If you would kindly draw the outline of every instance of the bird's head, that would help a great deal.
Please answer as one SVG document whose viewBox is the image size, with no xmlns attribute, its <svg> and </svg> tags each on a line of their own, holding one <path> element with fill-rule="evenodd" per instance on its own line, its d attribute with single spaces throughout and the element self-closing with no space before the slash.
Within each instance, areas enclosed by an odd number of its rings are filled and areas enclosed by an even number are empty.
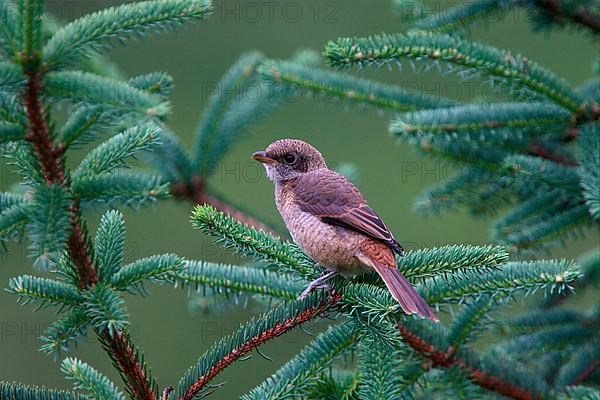
<svg viewBox="0 0 600 400">
<path fill-rule="evenodd" d="M 282 182 L 296 177 L 302 174 L 327 167 L 323 157 L 319 151 L 309 144 L 303 141 L 294 139 L 282 139 L 276 141 L 269 145 L 265 151 L 258 151 L 253 153 L 252 157 L 263 164 L 266 170 L 268 178 L 275 182 Z"/>
</svg>

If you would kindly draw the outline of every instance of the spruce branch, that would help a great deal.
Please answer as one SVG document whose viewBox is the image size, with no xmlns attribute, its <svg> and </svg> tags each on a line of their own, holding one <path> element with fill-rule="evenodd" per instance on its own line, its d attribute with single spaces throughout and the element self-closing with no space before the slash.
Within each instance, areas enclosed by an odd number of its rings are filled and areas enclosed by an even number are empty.
<svg viewBox="0 0 600 400">
<path fill-rule="evenodd" d="M 486 389 L 517 400 L 523 400 L 540 399 L 544 397 L 538 393 L 532 393 L 526 388 L 520 387 L 515 385 L 511 382 L 490 374 L 456 356 L 454 351 L 451 347 L 446 351 L 441 351 L 405 326 L 399 324 L 398 328 L 401 335 L 407 344 L 412 348 L 433 362 L 431 366 L 447 369 L 456 367 L 465 372 L 471 379 L 474 383 Z"/>
<path fill-rule="evenodd" d="M 525 360 L 529 357 L 541 356 L 547 352 L 554 351 L 565 351 L 571 348 L 579 346 L 593 340 L 595 335 L 593 322 L 589 327 L 584 324 L 569 324 L 541 330 L 533 333 L 520 336 L 514 340 L 510 340 L 500 343 L 492 348 L 506 354 L 513 354 L 513 359 L 518 359 Z M 533 348 L 530 343 L 537 343 Z"/>
<path fill-rule="evenodd" d="M 9 279 L 8 291 L 18 295 L 21 303 L 26 304 L 32 302 L 40 302 L 42 306 L 45 304 L 61 306 L 77 306 L 83 299 L 81 293 L 73 286 L 53 279 L 38 277 L 27 275 L 23 275 Z"/>
<path fill-rule="evenodd" d="M 590 30 L 594 34 L 600 33 L 600 14 L 595 5 L 585 5 L 580 2 L 569 0 L 532 0 L 533 6 L 550 20 L 561 25 L 567 22 L 573 23 Z"/>
<path fill-rule="evenodd" d="M 205 261 L 187 261 L 183 269 L 174 274 L 175 284 L 188 285 L 198 290 L 204 287 L 209 287 L 221 292 L 236 294 L 241 293 L 257 294 L 285 300 L 295 300 L 308 283 L 291 274 L 271 271 L 257 267 L 251 267 L 210 263 Z"/>
<path fill-rule="evenodd" d="M 428 11 L 425 5 L 422 1 L 418 0 L 413 0 L 409 1 L 403 0 L 393 0 L 392 5 L 394 15 L 401 17 L 403 21 L 414 23 L 419 20 L 424 18 L 427 15 Z"/>
<path fill-rule="evenodd" d="M 126 167 L 125 161 L 129 158 L 134 157 L 137 153 L 150 148 L 158 143 L 157 128 L 153 126 L 149 125 L 147 126 L 136 126 L 114 136 L 88 153 L 77 168 L 73 173 L 73 180 L 77 180 L 87 176 L 87 178 L 109 173 L 118 168 Z"/>
<path fill-rule="evenodd" d="M 4 242 L 13 240 L 19 237 L 29 220 L 29 207 L 26 205 L 15 205 L 5 209 L 0 212 L 0 241 Z"/>
<path fill-rule="evenodd" d="M 137 400 L 158 400 L 158 387 L 151 375 L 138 351 L 133 345 L 131 339 L 125 330 L 115 332 L 115 335 L 111 336 L 106 332 L 97 332 L 103 346 L 106 350 L 112 360 L 115 367 L 119 372 L 126 385 L 127 390 L 131 397 Z"/>
<path fill-rule="evenodd" d="M 360 341 L 360 347 L 358 369 L 360 374 L 359 391 L 359 398 L 364 400 L 371 399 L 375 400 L 396 399 L 403 398 L 403 389 L 406 383 L 404 373 L 405 371 L 402 364 L 411 364 L 406 358 L 406 351 L 391 349 L 372 339 L 366 338 Z"/>
<path fill-rule="evenodd" d="M 433 108 L 451 104 L 450 102 L 421 94 L 416 95 L 398 86 L 385 84 L 340 73 L 319 69 L 288 61 L 280 61 L 270 60 L 261 64 L 258 69 L 261 75 L 275 84 L 285 84 L 305 90 L 318 96 L 323 96 L 324 99 L 343 99 L 353 103 L 372 105 L 380 109 L 389 109 L 395 111 L 407 111 L 422 108 Z"/>
<path fill-rule="evenodd" d="M 13 193 L 7 192 L 0 192 L 0 213 L 11 207 L 24 204 L 28 201 L 26 196 L 22 194 Z"/>
<path fill-rule="evenodd" d="M 600 253 L 598 247 L 586 252 L 577 258 L 577 262 L 580 267 L 581 278 L 576 282 L 574 282 L 572 286 L 579 290 L 589 287 L 597 287 L 600 282 Z M 549 293 L 539 305 L 541 309 L 547 310 L 551 309 L 555 311 L 554 307 L 561 303 L 571 295 L 575 293 L 573 290 L 568 292 L 558 293 Z M 525 326 L 528 325 L 524 322 Z"/>
<path fill-rule="evenodd" d="M 437 140 L 433 136 L 429 141 L 428 139 L 412 142 L 417 145 L 417 151 L 422 154 L 430 156 L 435 158 L 447 160 L 468 167 L 468 171 L 479 170 L 480 177 L 486 174 L 490 176 L 496 176 L 501 166 L 504 159 L 512 154 L 512 146 L 507 146 L 512 144 L 513 138 L 509 137 L 498 138 L 494 142 L 494 146 L 487 147 L 474 145 L 468 140 L 457 140 L 445 138 Z M 489 139 L 493 139 L 493 136 L 488 136 Z M 496 184 L 504 183 L 501 181 Z M 522 141 L 517 138 L 517 141 Z"/>
<path fill-rule="evenodd" d="M 233 218 L 218 211 L 212 206 L 207 205 L 195 207 L 191 218 L 193 226 L 208 235 L 215 237 L 218 243 L 227 248 L 231 248 L 255 259 L 269 264 L 273 264 L 286 270 L 295 272 L 306 278 L 315 278 L 314 264 L 297 246 L 287 242 L 283 243 L 268 233 L 241 224 Z"/>
<path fill-rule="evenodd" d="M 256 230 L 269 233 L 275 236 L 278 235 L 274 230 L 261 221 L 247 213 L 231 206 L 231 204 L 206 191 L 206 183 L 204 179 L 195 175 L 187 182 L 182 182 L 171 185 L 170 194 L 177 199 L 185 199 L 198 206 L 208 205 L 236 220 L 238 220 L 249 226 L 254 227 Z"/>
<path fill-rule="evenodd" d="M 118 290 L 127 290 L 132 291 L 136 289 L 141 290 L 141 285 L 143 280 L 149 280 L 153 282 L 167 282 L 171 280 L 172 276 L 183 269 L 184 265 L 184 260 L 180 257 L 173 254 L 166 254 L 164 255 L 156 255 L 141 259 L 135 261 L 122 267 L 110 277 L 110 283 L 112 287 Z"/>
<path fill-rule="evenodd" d="M 405 36 L 400 34 L 389 35 L 385 34 L 366 38 L 341 38 L 326 45 L 325 54 L 332 66 L 339 67 L 377 65 L 400 61 L 405 58 L 422 58 L 434 63 L 444 61 L 460 67 L 480 71 L 495 79 L 512 83 L 544 97 L 577 115 L 580 111 L 583 101 L 571 88 L 568 83 L 548 70 L 521 56 L 513 56 L 511 53 L 478 43 L 469 42 L 454 36 L 428 33 L 416 33 Z"/>
<path fill-rule="evenodd" d="M 155 94 L 160 96 L 166 98 L 174 86 L 173 79 L 171 76 L 164 72 L 154 72 L 130 78 L 127 83 L 141 90 L 151 94 Z"/>
<path fill-rule="evenodd" d="M 249 226 L 253 227 L 258 230 L 269 234 L 276 238 L 281 236 L 281 233 L 272 224 L 262 221 L 259 217 L 255 215 L 255 212 L 248 207 L 218 193 L 209 187 L 207 191 L 202 197 L 204 202 L 194 204 L 207 204 L 211 205 L 216 209 Z"/>
<path fill-rule="evenodd" d="M 334 360 L 350 350 L 354 345 L 356 338 L 356 332 L 352 324 L 347 323 L 339 325 L 331 326 L 308 345 L 296 356 L 289 361 L 260 385 L 241 398 L 243 400 L 272 400 L 307 395 L 311 386 L 313 386 L 319 374 L 330 368 Z"/>
<path fill-rule="evenodd" d="M 18 7 L 20 24 L 18 32 L 22 46 L 22 60 L 25 64 L 33 62 L 37 62 L 41 45 L 42 24 L 41 21 L 43 13 L 44 0 L 25 0 L 20 2 Z"/>
<path fill-rule="evenodd" d="M 528 154 L 534 156 L 538 157 L 545 160 L 551 161 L 557 164 L 561 164 L 566 166 L 573 167 L 577 166 L 577 164 L 570 155 L 564 153 L 554 152 L 548 149 L 548 147 L 534 141 L 530 144 Z"/>
<path fill-rule="evenodd" d="M 128 35 L 141 35 L 145 32 L 151 30 L 158 30 L 177 25 L 191 19 L 203 19 L 213 10 L 210 0 L 150 0 L 108 8 L 82 17 L 57 30 L 43 48 L 43 61 L 46 69 L 54 69 L 66 66 L 79 57 L 88 55 L 92 52 L 100 52 L 106 48 L 105 40 L 117 37 L 122 40 Z"/>
<path fill-rule="evenodd" d="M 552 215 L 552 211 L 564 205 L 567 196 L 564 190 L 558 188 L 549 190 L 546 192 L 536 193 L 532 194 L 530 198 L 525 200 L 504 216 L 496 221 L 493 227 L 493 238 L 497 241 L 506 234 L 511 232 L 516 227 L 520 228 L 526 226 L 530 223 L 536 223 L 541 218 L 547 218 Z"/>
<path fill-rule="evenodd" d="M 450 210 L 456 210 L 460 204 L 466 206 L 473 215 L 493 215 L 500 206 L 509 202 L 508 186 L 505 179 L 495 179 L 495 173 L 473 166 L 468 166 L 463 169 L 461 174 L 455 178 L 429 189 L 415 201 L 415 210 L 428 215 L 433 215 Z M 494 193 L 489 197 L 488 193 Z"/>
<path fill-rule="evenodd" d="M 99 400 L 126 400 L 123 395 L 110 380 L 86 363 L 74 358 L 65 358 L 61 364 L 61 370 L 68 378 L 74 382 L 74 389 L 87 392 L 92 398 Z"/>
<path fill-rule="evenodd" d="M 409 388 L 408 393 L 413 395 L 416 398 L 450 398 L 473 399 L 494 399 L 499 397 L 474 384 L 467 373 L 456 367 L 447 369 L 442 369 L 436 368 L 425 371 L 420 375 L 414 383 L 414 388 Z"/>
<path fill-rule="evenodd" d="M 27 386 L 20 383 L 12 383 L 0 381 L 0 398 L 4 400 L 21 400 L 25 399 L 38 400 L 89 400 L 86 396 L 67 391 L 52 389 L 48 389 L 44 387 L 31 386 Z"/>
<path fill-rule="evenodd" d="M 559 398 L 561 400 L 596 400 L 600 399 L 600 394 L 597 389 L 593 387 L 579 386 L 571 386 L 566 388 L 565 393 L 562 393 Z"/>
<path fill-rule="evenodd" d="M 210 204 L 217 209 L 249 225 L 261 230 L 275 234 L 274 230 L 255 217 L 249 212 L 233 205 L 230 201 L 226 201 L 209 190 L 206 180 L 206 176 L 201 176 L 196 173 L 193 161 L 175 135 L 163 126 L 159 132 L 159 141 L 162 145 L 154 147 L 152 152 L 147 155 L 150 162 L 158 168 L 170 184 L 169 190 L 171 196 L 180 201 L 188 201 L 196 205 Z"/>
<path fill-rule="evenodd" d="M 450 368 L 458 368 L 466 374 L 476 384 L 487 389 L 515 399 L 523 399 L 542 398 L 549 389 L 540 381 L 521 370 L 512 371 L 508 367 L 489 358 L 484 362 L 473 352 L 465 349 L 459 352 L 448 344 L 446 328 L 413 318 L 403 318 L 395 302 L 385 289 L 370 287 L 364 285 L 348 285 L 344 287 L 342 294 L 342 309 L 352 314 L 361 313 L 368 317 L 371 323 L 388 319 L 396 325 L 401 336 L 406 344 L 431 361 L 431 367 Z"/>
<path fill-rule="evenodd" d="M 106 281 L 110 280 L 113 274 L 119 269 L 123 262 L 125 254 L 124 248 L 125 246 L 125 223 L 121 213 L 113 210 L 102 215 L 96 234 L 94 244 L 95 253 L 94 262 L 97 267 L 98 275 L 101 281 Z"/>
<path fill-rule="evenodd" d="M 172 191 L 174 196 L 178 199 L 193 201 L 196 196 L 194 186 L 191 182 L 197 179 L 192 177 L 193 171 L 192 161 L 176 134 L 163 125 L 158 132 L 158 140 L 161 145 L 154 148 L 152 152 L 146 154 L 146 159 L 162 173 L 169 182 L 180 182 L 172 184 Z M 198 180 L 198 190 L 203 189 L 202 180 Z M 186 184 L 181 182 L 188 182 Z"/>
<path fill-rule="evenodd" d="M 537 157 L 524 155 L 510 155 L 505 158 L 503 162 L 506 171 L 513 174 L 513 179 L 521 184 L 527 183 L 542 184 L 552 188 L 558 187 L 567 190 L 578 189 L 579 183 L 578 175 L 576 170 L 549 160 L 545 160 Z"/>
<path fill-rule="evenodd" d="M 385 323 L 387 318 L 393 319 L 397 315 L 401 315 L 399 306 L 386 289 L 373 285 L 367 284 L 351 283 L 343 286 L 340 290 L 343 295 L 342 311 L 346 312 L 349 316 L 358 316 L 359 323 L 365 320 L 368 322 L 369 327 L 375 327 L 380 331 L 378 337 L 383 338 L 382 342 L 393 343 L 395 338 L 391 337 L 390 333 Z"/>
<path fill-rule="evenodd" d="M 357 400 L 358 396 L 359 376 L 353 371 L 344 370 L 339 368 L 331 368 L 328 373 L 324 373 L 319 376 L 318 377 L 313 389 L 308 392 L 306 396 L 313 398 L 353 400 Z"/>
<path fill-rule="evenodd" d="M 458 345 L 467 338 L 483 314 L 479 307 L 466 311 L 452 330 L 450 337 L 444 328 L 438 326 L 422 329 L 424 323 L 403 318 L 398 306 L 387 290 L 367 284 L 350 284 L 340 285 L 341 282 L 333 282 L 335 293 L 340 293 L 339 309 L 352 316 L 356 315 L 369 321 L 371 331 L 389 319 L 400 326 L 400 333 L 408 344 L 431 360 L 434 366 L 445 368 L 459 368 L 479 386 L 517 399 L 542 397 L 549 389 L 543 384 L 530 377 L 527 385 L 518 375 L 524 373 L 520 369 L 513 374 L 507 369 L 488 360 L 484 361 L 468 350 L 456 354 L 456 349 L 448 344 L 448 338 Z M 579 275 L 577 268 L 567 261 L 541 261 L 529 263 L 515 262 L 509 263 L 503 262 L 495 269 L 483 274 L 472 271 L 463 272 L 463 278 L 450 283 L 438 276 L 427 281 L 422 293 L 431 300 L 444 302 L 462 300 L 467 296 L 480 298 L 487 293 L 502 298 L 520 289 L 530 292 L 543 287 L 550 291 L 565 290 Z M 272 243 L 267 254 L 263 252 L 256 254 L 257 244 L 253 243 L 252 230 L 217 212 L 213 208 L 206 206 L 195 209 L 192 220 L 198 228 L 221 239 L 226 246 L 234 246 L 248 255 L 254 255 L 265 261 L 282 263 L 285 257 L 280 256 L 295 257 L 286 251 L 283 243 Z M 500 254 L 502 261 L 506 257 L 502 250 Z M 382 331 L 383 335 L 388 335 L 388 331 Z M 408 327 L 422 328 L 416 330 Z"/>
<path fill-rule="evenodd" d="M 444 275 L 475 270 L 479 272 L 489 271 L 498 268 L 509 259 L 509 254 L 502 246 L 479 246 L 449 245 L 437 248 L 429 249 L 420 249 L 413 251 L 407 252 L 405 256 L 398 259 L 398 268 L 407 278 L 418 279 L 440 275 Z"/>
<path fill-rule="evenodd" d="M 61 100 L 92 105 L 101 105 L 113 108 L 119 111 L 134 112 L 145 116 L 163 118 L 170 114 L 170 105 L 161 96 L 143 91 L 125 82 L 86 72 L 76 71 L 61 71 L 48 73 L 44 79 L 44 95 L 48 96 L 57 100 Z"/>
<path fill-rule="evenodd" d="M 20 125 L 8 122 L 4 122 L 0 121 L 0 145 L 10 141 L 23 140 L 25 137 L 25 132 L 24 128 Z"/>
<path fill-rule="evenodd" d="M 45 187 L 39 187 L 35 192 L 30 207 L 29 222 L 27 228 L 32 243 L 30 247 L 33 255 L 38 257 L 37 263 L 46 258 L 62 253 L 66 245 L 70 232 L 70 217 L 72 200 L 69 193 L 57 185 L 50 185 Z"/>
<path fill-rule="evenodd" d="M 151 157 L 151 161 L 165 171 L 165 175 L 171 182 L 171 193 L 177 200 L 186 200 L 199 205 L 207 203 L 228 214 L 250 225 L 267 232 L 276 233 L 273 229 L 263 223 L 246 210 L 241 209 L 212 192 L 208 186 L 208 178 L 216 169 L 220 160 L 239 136 L 248 131 L 248 127 L 261 119 L 280 104 L 282 99 L 282 88 L 270 85 L 257 73 L 257 69 L 264 60 L 264 56 L 260 52 L 252 51 L 242 55 L 229 69 L 218 83 L 204 111 L 196 133 L 196 142 L 192 154 L 188 155 L 175 136 L 167 130 L 162 129 L 163 146 Z M 315 64 L 315 55 L 311 52 L 302 52 L 291 58 L 295 63 L 306 66 Z M 252 97 L 247 94 L 256 90 L 260 97 Z"/>
<path fill-rule="evenodd" d="M 75 108 L 60 130 L 57 135 L 57 142 L 62 144 L 66 148 L 78 147 L 92 140 L 97 134 L 109 131 L 113 128 L 116 128 L 117 121 L 127 118 L 130 114 L 119 112 L 106 106 L 98 105 L 84 105 Z"/>
<path fill-rule="evenodd" d="M 480 137 L 487 133 L 502 132 L 509 135 L 521 133 L 538 134 L 546 129 L 553 129 L 557 126 L 565 126 L 573 122 L 572 115 L 563 109 L 551 103 L 538 102 L 534 103 L 516 103 L 509 103 L 473 104 L 432 110 L 423 110 L 404 114 L 394 120 L 390 125 L 390 132 L 396 135 L 426 134 L 425 138 L 437 134 L 448 134 L 469 135 L 468 137 Z"/>
<path fill-rule="evenodd" d="M 128 316 L 123 299 L 113 290 L 106 286 L 102 285 L 96 285 L 85 293 L 86 300 L 85 305 L 85 311 L 89 318 L 89 321 L 96 331 L 104 334 L 113 339 L 123 331 L 128 324 Z"/>
<path fill-rule="evenodd" d="M 23 101 L 27 114 L 30 132 L 25 138 L 30 141 L 45 178 L 46 184 L 53 185 L 66 186 L 65 174 L 63 160 L 63 147 L 54 145 L 48 125 L 42 99 L 42 76 L 38 66 L 34 64 L 26 69 L 27 83 L 23 97 Z M 139 361 L 137 353 L 133 351 L 129 339 L 124 332 L 118 331 L 111 336 L 105 331 L 96 332 L 101 337 L 108 352 L 125 381 L 130 392 L 135 394 L 135 399 L 146 400 L 157 400 L 152 384 Z M 92 248 L 87 236 L 86 228 L 81 219 L 78 201 L 74 201 L 71 210 L 71 230 L 67 244 L 67 251 L 78 272 L 80 289 L 92 287 L 98 283 L 98 277 L 93 263 Z"/>
<path fill-rule="evenodd" d="M 169 184 L 165 182 L 161 176 L 140 172 L 129 171 L 115 172 L 107 173 L 92 177 L 81 178 L 73 182 L 71 188 L 81 201 L 87 204 L 107 204 L 111 205 L 121 203 L 134 208 L 137 208 L 148 203 L 154 203 L 161 199 L 166 199 L 170 197 Z"/>
<path fill-rule="evenodd" d="M 483 295 L 478 299 L 463 305 L 455 316 L 448 329 L 446 340 L 453 349 L 457 350 L 465 343 L 476 336 L 477 328 L 482 326 L 482 320 L 486 320 L 487 315 L 493 306 L 493 301 L 491 296 L 487 295 Z"/>
<path fill-rule="evenodd" d="M 63 351 L 68 351 L 68 344 L 75 343 L 78 337 L 85 335 L 88 324 L 88 318 L 83 307 L 75 307 L 66 313 L 58 320 L 52 323 L 44 332 L 44 335 L 39 339 L 44 343 L 39 349 L 46 354 L 54 354 L 58 359 Z"/>
<path fill-rule="evenodd" d="M 19 87 L 24 83 L 21 74 L 21 70 L 15 64 L 3 61 L 0 61 L 0 85 L 3 89 L 8 91 Z"/>
<path fill-rule="evenodd" d="M 583 195 L 590 213 L 594 217 L 596 221 L 600 220 L 600 186 L 600 131 L 597 124 L 587 124 L 581 129 L 581 133 L 578 142 L 579 157 L 578 158 L 580 165 L 578 172 L 580 180 L 580 184 L 583 189 Z"/>
<path fill-rule="evenodd" d="M 533 14 L 532 20 L 537 28 L 545 28 L 550 24 L 561 26 L 568 24 L 586 29 L 595 34 L 600 33 L 600 16 L 594 1 L 562 0 L 477 0 L 450 7 L 434 14 L 417 20 L 414 25 L 418 29 L 440 33 L 449 33 L 460 32 L 479 22 L 484 21 L 490 17 L 496 18 L 505 14 L 509 9 L 517 7 L 527 7 Z"/>
<path fill-rule="evenodd" d="M 217 85 L 217 92 L 211 96 L 204 112 L 196 133 L 196 142 L 192 157 L 194 171 L 200 176 L 205 176 L 211 173 L 217 165 L 218 161 L 224 154 L 229 144 L 239 132 L 222 129 L 222 125 L 229 111 L 237 104 L 250 103 L 258 105 L 267 104 L 271 99 L 264 93 L 260 93 L 260 97 L 256 99 L 249 99 L 246 92 L 247 86 L 255 81 L 255 70 L 264 57 L 260 52 L 250 52 L 241 56 L 229 69 Z"/>
<path fill-rule="evenodd" d="M 519 4 L 519 1 L 509 0 L 475 0 L 463 4 L 455 5 L 427 17 L 419 19 L 414 25 L 418 29 L 439 33 L 448 33 L 463 30 L 480 21 L 484 21 L 491 16 L 496 17 L 504 13 L 509 9 Z"/>
<path fill-rule="evenodd" d="M 581 269 L 583 276 L 582 281 L 579 287 L 583 287 L 587 285 L 600 285 L 600 248 L 595 248 L 581 255 L 577 261 L 581 265 Z"/>
<path fill-rule="evenodd" d="M 515 249 L 524 250 L 536 249 L 546 247 L 550 244 L 571 236 L 577 237 L 576 229 L 588 224 L 590 219 L 588 208 L 584 205 L 571 204 L 563 202 L 561 205 L 562 210 L 553 215 L 545 214 L 546 220 L 534 221 L 528 221 L 530 225 L 525 225 L 513 231 L 498 237 L 498 242 Z"/>
<path fill-rule="evenodd" d="M 123 79 L 126 79 L 116 64 L 107 57 L 99 53 L 91 53 L 84 58 L 77 59 L 79 60 L 71 65 L 76 69 L 80 69 L 89 72 L 108 77 Z M 53 18 L 51 19 L 44 16 L 42 28 L 43 28 L 43 35 L 45 39 L 50 39 L 57 31 L 63 27 L 63 26 Z"/>
<path fill-rule="evenodd" d="M 586 324 L 586 317 L 581 313 L 570 310 L 556 308 L 547 310 L 535 310 L 523 315 L 496 322 L 496 329 L 501 335 L 509 337 L 529 334 L 544 330 L 559 328 L 571 325 L 582 324 Z"/>
<path fill-rule="evenodd" d="M 26 128 L 27 122 L 26 113 L 18 97 L 18 93 L 14 93 L 11 91 L 0 91 L 0 120 L 17 124 Z M 21 90 L 23 89 L 25 81 L 21 81 Z"/>
<path fill-rule="evenodd" d="M 16 37 L 18 34 L 17 28 L 19 24 L 17 6 L 11 1 L 2 1 L 0 4 L 0 54 L 4 54 L 8 58 L 15 57 L 18 51 L 17 48 Z"/>
<path fill-rule="evenodd" d="M 431 278 L 425 281 L 426 292 L 425 297 L 430 303 L 444 303 L 461 302 L 470 297 L 477 298 L 485 294 L 490 294 L 499 299 L 512 295 L 516 291 L 524 291 L 527 295 L 543 288 L 547 294 L 554 292 L 561 293 L 572 289 L 572 283 L 580 277 L 580 272 L 578 266 L 572 262 L 564 260 L 538 260 L 529 262 L 517 261 L 506 263 L 496 270 L 482 274 L 471 272 L 466 273 L 459 279 L 448 281 L 440 277 Z"/>
<path fill-rule="evenodd" d="M 327 297 L 312 295 L 302 301 L 281 304 L 259 318 L 254 319 L 245 324 L 233 334 L 220 340 L 200 358 L 197 364 L 189 369 L 178 385 L 177 396 L 178 400 L 191 400 L 198 394 L 223 370 L 239 358 L 268 341 L 279 336 L 308 321 L 315 318 L 337 304 L 342 297 L 338 293 Z"/>
<path fill-rule="evenodd" d="M 582 349 L 582 353 L 577 357 L 576 357 L 568 364 L 563 367 L 565 371 L 561 373 L 565 375 L 560 375 L 558 379 L 563 379 L 568 375 L 575 376 L 570 380 L 572 385 L 578 385 L 583 383 L 589 379 L 600 367 L 600 351 L 598 347 L 598 343 L 592 343 L 589 347 Z"/>
<path fill-rule="evenodd" d="M 3 156 L 8 159 L 8 165 L 13 166 L 22 179 L 24 185 L 30 186 L 33 188 L 46 184 L 46 180 L 43 173 L 40 163 L 35 154 L 35 151 L 29 143 L 20 141 L 18 142 L 9 142 L 3 146 Z"/>
<path fill-rule="evenodd" d="M 130 137 L 120 143 L 117 138 L 85 159 L 81 168 L 72 177 L 67 175 L 63 160 L 63 153 L 69 145 L 77 141 L 107 115 L 122 116 L 136 112 L 152 117 L 165 115 L 169 110 L 164 96 L 169 87 L 169 78 L 163 74 L 134 78 L 127 84 L 98 75 L 77 71 L 53 72 L 48 73 L 48 69 L 64 67 L 80 55 L 85 55 L 105 38 L 127 31 L 161 26 L 206 14 L 210 7 L 207 1 L 171 1 L 143 2 L 110 9 L 120 11 L 137 11 L 139 17 L 147 17 L 144 22 L 131 15 L 120 15 L 128 21 L 111 20 L 106 12 L 96 20 L 86 17 L 57 32 L 41 53 L 41 2 L 30 1 L 20 7 L 23 25 L 18 31 L 24 46 L 21 57 L 21 65 L 27 79 L 23 89 L 23 109 L 27 111 L 28 132 L 24 138 L 32 144 L 32 152 L 23 150 L 18 146 L 11 146 L 16 160 L 25 161 L 23 171 L 26 178 L 35 183 L 35 194 L 44 194 L 43 190 L 47 187 L 62 195 L 58 213 L 51 207 L 47 210 L 50 214 L 36 219 L 46 223 L 57 219 L 68 224 L 58 226 L 66 235 L 57 235 L 55 239 L 62 241 L 68 236 L 66 247 L 68 257 L 61 258 L 56 266 L 57 272 L 79 286 L 74 293 L 68 294 L 70 286 L 61 282 L 40 282 L 32 277 L 23 277 L 13 281 L 13 288 L 22 295 L 38 301 L 53 303 L 63 297 L 63 305 L 74 306 L 75 292 L 84 303 L 86 319 L 74 311 L 56 323 L 48 333 L 47 349 L 64 347 L 84 330 L 88 323 L 93 326 L 123 378 L 131 397 L 138 399 L 156 400 L 158 390 L 126 333 L 127 315 L 121 298 L 101 280 L 105 276 L 98 277 L 94 248 L 88 237 L 85 225 L 80 215 L 80 204 L 83 199 L 72 184 L 91 179 L 105 178 L 112 169 L 121 167 L 123 159 L 144 147 Z M 112 276 L 111 281 L 119 290 L 138 285 L 142 278 L 164 279 L 182 266 L 181 260 L 175 263 L 160 259 L 148 259 L 128 265 Z M 73 101 L 80 105 L 87 102 L 89 113 L 82 112 L 67 125 L 67 131 L 60 136 L 66 141 L 55 140 L 46 115 L 43 96 Z M 1 64 L 0 79 L 7 89 L 19 89 L 20 79 L 15 79 L 14 69 Z M 148 196 L 158 197 L 166 185 L 157 186 L 155 178 L 152 188 L 147 187 L 150 179 L 139 179 L 138 190 L 147 189 Z M 96 374 L 79 374 L 80 382 L 93 392 L 102 381 Z M 15 128 L 3 122 L 5 140 L 18 138 Z M 103 393 L 94 393 L 96 397 L 115 398 L 116 394 L 110 391 Z M 12 123 L 18 121 L 3 109 L 2 116 Z M 89 88 L 98 88 L 94 96 L 90 97 Z M 36 175 L 36 163 L 40 164 L 41 176 Z M 103 183 L 93 182 L 98 193 Z M 87 366 L 78 365 L 79 372 L 86 372 Z M 74 27 L 80 29 L 79 34 L 68 31 Z M 84 120 L 91 115 L 95 116 L 91 123 Z M 2 212 L 13 211 L 13 205 Z M 90 108 L 94 104 L 100 104 L 100 108 Z M 135 141 L 134 148 L 126 147 Z M 8 218 L 9 222 L 15 222 L 15 218 Z M 58 54 L 60 60 L 52 58 Z"/>
<path fill-rule="evenodd" d="M 207 203 L 228 214 L 250 225 L 268 232 L 275 232 L 247 211 L 240 209 L 209 190 L 207 180 L 218 166 L 218 162 L 241 134 L 247 131 L 250 125 L 257 122 L 281 102 L 281 90 L 271 87 L 259 77 L 255 70 L 265 57 L 260 53 L 253 51 L 242 55 L 229 69 L 217 85 L 202 116 L 196 135 L 196 142 L 192 154 L 188 155 L 176 138 L 166 130 L 162 133 L 166 145 L 151 160 L 160 166 L 161 171 L 166 169 L 166 175 L 172 181 L 171 192 L 177 200 L 186 200 L 199 205 Z M 258 91 L 259 97 L 248 96 L 250 92 Z M 298 62 L 305 63 L 302 59 L 307 57 L 298 56 Z"/>
</svg>

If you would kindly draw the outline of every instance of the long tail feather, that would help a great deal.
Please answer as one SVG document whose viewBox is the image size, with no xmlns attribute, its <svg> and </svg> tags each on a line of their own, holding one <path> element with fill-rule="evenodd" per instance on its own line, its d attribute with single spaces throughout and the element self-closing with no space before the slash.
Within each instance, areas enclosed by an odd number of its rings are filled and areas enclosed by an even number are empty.
<svg viewBox="0 0 600 400">
<path fill-rule="evenodd" d="M 405 313 L 410 314 L 415 314 L 439 323 L 439 319 L 433 311 L 410 283 L 396 268 L 386 266 L 372 262 L 371 264 L 383 280 L 394 298 L 399 304 Z"/>
</svg>

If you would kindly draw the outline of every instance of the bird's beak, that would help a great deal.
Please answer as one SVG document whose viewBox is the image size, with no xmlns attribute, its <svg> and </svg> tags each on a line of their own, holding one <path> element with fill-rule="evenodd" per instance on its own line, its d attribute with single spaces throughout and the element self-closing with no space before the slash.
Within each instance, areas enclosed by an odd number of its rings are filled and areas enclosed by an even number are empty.
<svg viewBox="0 0 600 400">
<path fill-rule="evenodd" d="M 276 162 L 276 160 L 268 156 L 266 152 L 264 151 L 257 151 L 252 154 L 252 158 L 262 163 L 267 164 L 271 164 Z"/>
</svg>

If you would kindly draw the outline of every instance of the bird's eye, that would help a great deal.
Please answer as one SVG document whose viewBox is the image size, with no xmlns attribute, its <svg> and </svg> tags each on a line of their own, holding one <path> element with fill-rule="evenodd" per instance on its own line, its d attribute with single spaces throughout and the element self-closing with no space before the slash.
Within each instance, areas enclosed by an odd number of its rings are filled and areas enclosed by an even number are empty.
<svg viewBox="0 0 600 400">
<path fill-rule="evenodd" d="M 294 154 L 287 154 L 283 156 L 283 160 L 286 164 L 290 165 L 295 163 L 297 158 L 296 157 Z"/>
</svg>

